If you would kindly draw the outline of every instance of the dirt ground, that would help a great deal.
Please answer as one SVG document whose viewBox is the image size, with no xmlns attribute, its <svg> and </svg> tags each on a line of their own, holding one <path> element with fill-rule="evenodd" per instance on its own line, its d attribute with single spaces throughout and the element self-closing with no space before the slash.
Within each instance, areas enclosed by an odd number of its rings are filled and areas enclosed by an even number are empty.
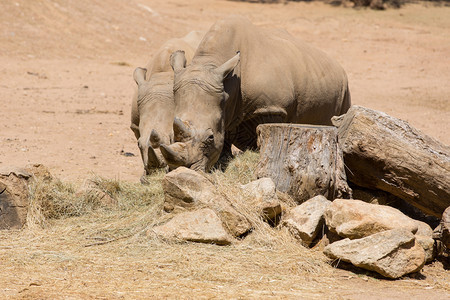
<svg viewBox="0 0 450 300">
<path fill-rule="evenodd" d="M 292 34 L 320 48 L 339 61 L 348 73 L 353 103 L 379 110 L 408 121 L 413 126 L 446 144 L 450 144 L 450 136 L 447 132 L 450 127 L 450 62 L 448 58 L 450 47 L 450 8 L 420 4 L 408 5 L 400 10 L 374 11 L 332 7 L 322 3 L 295 3 L 268 5 L 226 1 L 192 0 L 189 5 L 180 0 L 164 1 L 135 0 L 131 1 L 77 1 L 57 0 L 17 1 L 0 2 L 0 166 L 11 165 L 21 166 L 33 162 L 42 163 L 63 179 L 81 179 L 93 172 L 102 176 L 126 180 L 137 181 L 141 174 L 141 163 L 136 141 L 129 127 L 130 101 L 135 84 L 131 75 L 135 67 L 145 65 L 154 52 L 166 39 L 182 36 L 192 30 L 207 30 L 216 19 L 232 14 L 246 15 L 256 24 L 285 28 Z M 136 154 L 131 157 L 121 155 L 122 151 Z"/>
<path fill-rule="evenodd" d="M 200 0 L 132 0 L 128 1 L 108 0 L 97 1 L 85 0 L 15 0 L 0 2 L 0 168 L 11 165 L 22 166 L 31 163 L 41 163 L 47 166 L 53 174 L 64 180 L 81 181 L 94 173 L 104 177 L 137 182 L 142 173 L 141 161 L 135 138 L 129 127 L 131 99 L 135 85 L 132 74 L 135 67 L 144 66 L 158 47 L 167 39 L 182 36 L 192 30 L 206 30 L 219 18 L 232 14 L 245 15 L 256 24 L 287 29 L 292 34 L 322 49 L 341 63 L 348 74 L 353 103 L 382 111 L 407 121 L 413 126 L 449 146 L 450 112 L 450 7 L 423 3 L 409 4 L 402 8 L 379 11 L 333 7 L 320 2 L 290 2 L 286 4 L 257 4 L 244 2 Z M 312 294 L 327 298 L 356 298 L 363 293 L 369 300 L 372 288 L 378 292 L 372 298 L 407 298 L 436 299 L 450 296 L 447 289 L 432 284 L 435 275 L 442 271 L 449 278 L 448 272 L 436 265 L 427 267 L 428 281 L 413 280 L 399 284 L 405 289 L 397 290 L 384 282 L 348 279 L 340 286 L 329 286 L 333 293 L 313 294 L 326 286 L 319 284 Z M 282 298 L 299 298 L 302 294 L 284 292 L 280 294 L 262 294 Z M 103 296 L 89 293 L 69 296 L 87 298 Z M 21 297 L 0 286 L 5 296 Z M 120 298 L 123 294 L 106 294 L 106 298 Z M 250 298 L 258 298 L 257 292 L 248 294 Z M 30 283 L 28 290 L 40 285 Z M 186 294 L 177 294 L 182 298 L 191 298 Z M 46 253 L 41 260 L 51 259 Z M 214 296 L 213 291 L 202 296 Z M 194 291 L 192 296 L 203 295 Z M 24 282 L 29 279 L 22 273 Z M 105 272 L 94 268 L 93 272 Z M 2 232 L 0 239 L 7 238 Z M 143 294 L 132 294 L 139 298 Z"/>
</svg>

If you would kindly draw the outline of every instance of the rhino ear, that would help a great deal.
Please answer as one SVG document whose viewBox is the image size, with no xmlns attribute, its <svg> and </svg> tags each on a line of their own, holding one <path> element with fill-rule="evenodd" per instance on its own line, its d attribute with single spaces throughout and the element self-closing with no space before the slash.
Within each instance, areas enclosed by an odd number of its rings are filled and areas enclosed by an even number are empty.
<svg viewBox="0 0 450 300">
<path fill-rule="evenodd" d="M 139 68 L 136 68 L 133 74 L 133 77 L 135 81 L 138 85 L 140 85 L 145 82 L 145 78 L 147 70 L 143 68 L 137 67 Z"/>
<path fill-rule="evenodd" d="M 238 51 L 236 55 L 220 66 L 216 69 L 216 72 L 223 78 L 224 78 L 231 72 L 232 72 L 239 62 L 240 60 L 240 52 Z"/>
<path fill-rule="evenodd" d="M 173 52 L 170 57 L 170 62 L 171 66 L 175 73 L 176 73 L 183 69 L 186 65 L 186 61 L 185 52 L 181 50 L 176 50 L 178 51 Z"/>
</svg>

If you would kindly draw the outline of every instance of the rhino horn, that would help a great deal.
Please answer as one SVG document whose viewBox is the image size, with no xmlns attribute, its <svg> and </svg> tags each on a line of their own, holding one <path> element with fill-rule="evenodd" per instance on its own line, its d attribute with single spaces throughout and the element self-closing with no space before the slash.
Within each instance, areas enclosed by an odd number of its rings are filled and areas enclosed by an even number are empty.
<svg viewBox="0 0 450 300">
<path fill-rule="evenodd" d="M 176 144 L 169 145 L 161 144 L 160 147 L 161 152 L 168 165 L 172 167 L 177 167 L 183 165 L 184 165 L 185 161 L 184 157 L 179 152 L 174 150 L 179 143 L 174 143 Z"/>
<path fill-rule="evenodd" d="M 159 135 L 155 129 L 152 129 L 150 136 L 150 143 L 151 147 L 156 148 L 158 148 L 160 145 L 161 140 Z"/>
<path fill-rule="evenodd" d="M 177 118 L 175 118 L 173 124 L 174 138 L 176 142 L 180 141 L 183 142 L 187 140 L 192 137 L 192 131 L 181 119 Z"/>
<path fill-rule="evenodd" d="M 186 61 L 185 52 L 181 50 L 176 50 L 178 51 L 173 52 L 170 57 L 170 62 L 171 66 L 175 73 L 176 73 L 185 68 L 186 64 Z"/>
<path fill-rule="evenodd" d="M 135 81 L 138 85 L 140 85 L 145 82 L 145 78 L 147 70 L 145 68 L 141 68 L 139 67 L 134 70 L 133 77 Z"/>
<path fill-rule="evenodd" d="M 216 68 L 216 72 L 221 76 L 224 78 L 231 72 L 232 72 L 239 62 L 240 60 L 240 52 L 238 51 L 236 55 L 220 66 Z"/>
</svg>

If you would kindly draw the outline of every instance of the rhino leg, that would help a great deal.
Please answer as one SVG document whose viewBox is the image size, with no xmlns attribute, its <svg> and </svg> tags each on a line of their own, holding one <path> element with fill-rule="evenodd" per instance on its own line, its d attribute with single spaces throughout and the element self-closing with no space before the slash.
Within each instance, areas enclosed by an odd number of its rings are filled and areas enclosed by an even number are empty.
<svg viewBox="0 0 450 300">
<path fill-rule="evenodd" d="M 233 144 L 238 148 L 242 150 L 250 149 L 255 151 L 257 148 L 257 137 L 256 130 L 257 126 L 261 124 L 272 123 L 283 123 L 284 121 L 283 116 L 279 115 L 265 114 L 261 114 L 243 122 L 235 129 L 234 134 Z"/>
</svg>

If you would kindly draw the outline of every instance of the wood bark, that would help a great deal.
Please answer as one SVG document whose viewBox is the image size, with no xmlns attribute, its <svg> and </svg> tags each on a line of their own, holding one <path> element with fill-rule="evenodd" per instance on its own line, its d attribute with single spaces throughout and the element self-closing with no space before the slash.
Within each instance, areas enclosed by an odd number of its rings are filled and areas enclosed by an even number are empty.
<svg viewBox="0 0 450 300">
<path fill-rule="evenodd" d="M 347 175 L 350 181 L 359 186 L 386 191 L 410 203 L 428 214 L 440 217 L 445 209 L 450 205 L 450 147 L 442 144 L 436 140 L 423 134 L 412 127 L 406 122 L 388 115 L 384 113 L 358 106 L 354 106 L 344 115 L 332 118 L 333 124 L 338 127 L 339 140 L 344 154 L 344 161 L 348 171 Z"/>
<path fill-rule="evenodd" d="M 351 194 L 351 190 L 347 184 L 343 161 L 342 154 L 337 142 L 337 131 L 335 127 L 325 126 L 274 123 L 259 125 L 257 129 L 258 143 L 260 150 L 260 158 L 256 171 L 258 178 L 267 177 L 272 178 L 278 190 L 289 193 L 299 204 L 317 195 L 322 195 L 331 200 L 338 198 L 348 198 Z"/>
</svg>

